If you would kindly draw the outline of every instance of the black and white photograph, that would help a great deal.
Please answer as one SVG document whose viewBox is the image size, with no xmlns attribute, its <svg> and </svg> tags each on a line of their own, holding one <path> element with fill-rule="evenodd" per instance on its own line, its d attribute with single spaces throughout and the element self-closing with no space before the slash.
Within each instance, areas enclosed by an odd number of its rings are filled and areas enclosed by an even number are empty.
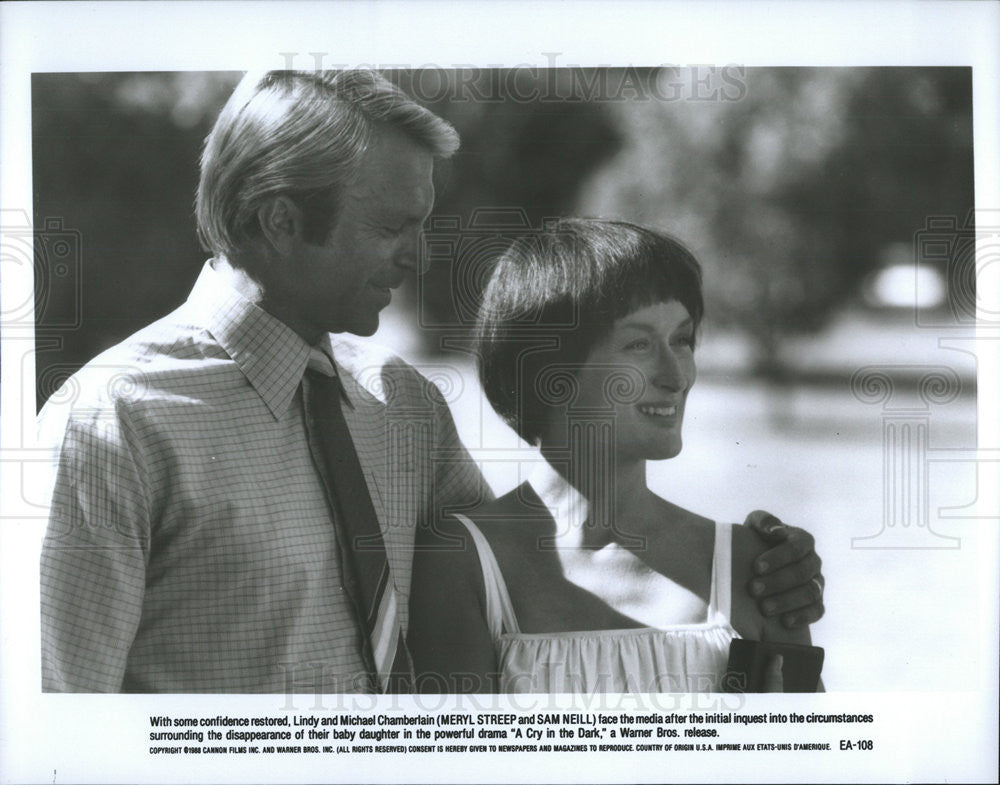
<svg viewBox="0 0 1000 785">
<path fill-rule="evenodd" d="M 995 175 L 997 44 L 981 36 L 998 10 L 971 2 L 948 5 L 966 24 L 940 25 L 945 4 L 805 4 L 830 21 L 825 42 L 805 45 L 818 20 L 803 13 L 768 30 L 774 6 L 759 2 L 722 24 L 688 4 L 632 4 L 614 21 L 587 4 L 570 25 L 570 4 L 468 6 L 469 21 L 514 14 L 495 41 L 444 4 L 270 4 L 226 29 L 228 4 L 12 4 L 4 28 L 56 32 L 45 44 L 25 38 L 3 52 L 3 359 L 0 781 L 431 781 L 988 781 L 997 775 L 998 539 L 996 394 L 999 197 Z M 137 40 L 100 54 L 73 38 L 71 20 L 107 40 L 116 22 Z M 184 45 L 183 19 L 221 46 L 202 55 Z M 178 46 L 151 43 L 154 20 Z M 912 27 L 876 43 L 903 16 Z"/>
</svg>

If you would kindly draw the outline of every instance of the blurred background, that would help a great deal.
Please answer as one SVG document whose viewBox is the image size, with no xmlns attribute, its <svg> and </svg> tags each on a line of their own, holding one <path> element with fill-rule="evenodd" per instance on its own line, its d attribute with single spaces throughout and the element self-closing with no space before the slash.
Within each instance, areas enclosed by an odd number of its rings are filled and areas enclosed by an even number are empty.
<svg viewBox="0 0 1000 785">
<path fill-rule="evenodd" d="M 467 346 L 468 328 L 495 256 L 514 237 L 561 215 L 601 216 L 649 224 L 683 239 L 705 267 L 707 315 L 697 356 L 700 378 L 688 402 L 684 452 L 677 459 L 649 465 L 650 484 L 659 493 L 706 516 L 733 521 L 760 507 L 814 532 L 828 582 L 826 617 L 814 627 L 814 641 L 828 649 L 824 678 L 829 690 L 974 689 L 984 671 L 975 615 L 979 583 L 976 462 L 976 366 L 970 343 L 975 314 L 971 69 L 966 68 L 727 68 L 450 70 L 388 72 L 406 91 L 454 124 L 463 139 L 460 153 L 436 168 L 437 203 L 424 237 L 425 272 L 396 295 L 377 336 L 442 383 L 462 435 L 498 493 L 513 487 L 529 469 L 531 454 L 482 401 Z M 193 210 L 201 144 L 240 73 L 33 74 L 32 105 L 37 405 L 84 362 L 183 302 L 206 256 L 197 243 Z"/>
</svg>

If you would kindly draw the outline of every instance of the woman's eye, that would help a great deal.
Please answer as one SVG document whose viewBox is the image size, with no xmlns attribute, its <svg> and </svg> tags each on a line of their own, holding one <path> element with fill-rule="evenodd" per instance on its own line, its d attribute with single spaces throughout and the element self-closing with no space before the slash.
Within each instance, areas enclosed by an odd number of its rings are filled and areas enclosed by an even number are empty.
<svg viewBox="0 0 1000 785">
<path fill-rule="evenodd" d="M 650 345 L 650 341 L 644 338 L 642 339 L 638 339 L 629 343 L 625 347 L 626 351 L 643 351 L 648 349 Z"/>
<path fill-rule="evenodd" d="M 672 342 L 675 345 L 687 347 L 693 349 L 695 344 L 695 337 L 693 333 L 689 334 L 685 334 L 675 337 Z"/>
</svg>

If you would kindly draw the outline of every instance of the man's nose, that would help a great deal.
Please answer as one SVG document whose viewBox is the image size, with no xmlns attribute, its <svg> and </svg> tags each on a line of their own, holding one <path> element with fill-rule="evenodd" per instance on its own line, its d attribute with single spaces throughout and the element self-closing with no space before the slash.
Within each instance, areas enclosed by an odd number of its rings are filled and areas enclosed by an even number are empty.
<svg viewBox="0 0 1000 785">
<path fill-rule="evenodd" d="M 400 267 L 419 274 L 425 272 L 429 267 L 424 246 L 423 232 L 419 230 L 412 235 L 408 235 L 401 242 L 401 246 L 395 258 L 395 263 Z"/>
</svg>

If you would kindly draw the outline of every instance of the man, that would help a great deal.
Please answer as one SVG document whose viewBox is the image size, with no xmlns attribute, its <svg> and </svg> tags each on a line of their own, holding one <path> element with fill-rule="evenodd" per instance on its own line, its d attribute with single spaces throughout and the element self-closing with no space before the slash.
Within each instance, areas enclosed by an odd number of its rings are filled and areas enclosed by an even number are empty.
<svg viewBox="0 0 1000 785">
<path fill-rule="evenodd" d="M 212 255 L 184 306 L 96 358 L 46 404 L 41 425 L 59 447 L 51 514 L 41 561 L 43 689 L 53 691 L 221 692 L 376 691 L 408 688 L 407 611 L 415 530 L 448 513 L 474 504 L 491 493 L 457 437 L 451 416 L 438 390 L 397 357 L 341 335 L 371 336 L 393 290 L 417 264 L 419 232 L 433 205 L 433 158 L 452 155 L 459 141 L 452 128 L 372 72 L 312 73 L 274 72 L 244 79 L 221 113 L 203 151 L 197 206 L 199 234 Z M 795 609 L 805 623 L 820 616 L 818 561 L 805 532 L 778 527 L 785 544 L 766 555 L 779 570 L 761 580 L 777 611 Z M 65 405 L 67 389 L 80 395 Z"/>
</svg>

